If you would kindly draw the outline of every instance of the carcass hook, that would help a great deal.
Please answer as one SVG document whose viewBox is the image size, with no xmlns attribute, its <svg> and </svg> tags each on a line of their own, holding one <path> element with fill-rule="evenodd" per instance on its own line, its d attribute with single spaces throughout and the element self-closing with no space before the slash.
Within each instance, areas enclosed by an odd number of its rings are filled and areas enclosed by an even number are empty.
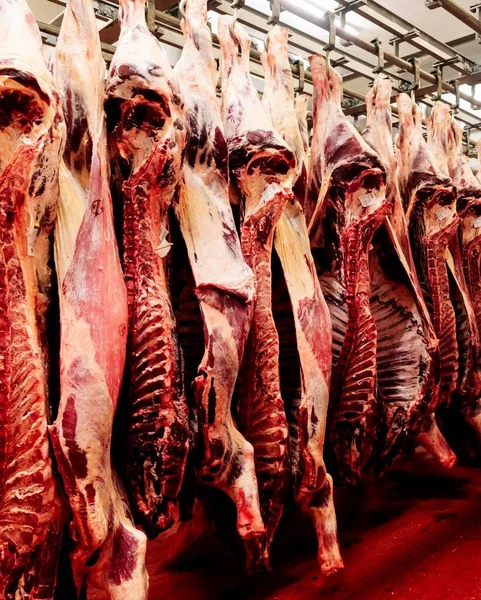
<svg viewBox="0 0 481 600">
<path fill-rule="evenodd" d="M 267 24 L 273 26 L 278 24 L 280 20 L 281 6 L 281 0 L 270 0 L 271 14 L 268 18 L 267 20 Z"/>
<path fill-rule="evenodd" d="M 323 51 L 325 52 L 326 58 L 328 64 L 328 68 L 330 68 L 330 64 L 329 55 L 332 50 L 335 49 L 336 32 L 336 28 L 335 15 L 333 12 L 327 12 L 325 16 L 328 20 L 329 28 L 329 36 L 328 41 L 323 47 Z"/>
<path fill-rule="evenodd" d="M 453 111 L 453 113 L 456 113 L 459 108 L 460 104 L 460 95 L 459 80 L 455 79 L 448 82 L 451 85 L 455 88 L 454 93 L 455 97 L 455 101 L 454 104 L 450 104 Z"/>
<path fill-rule="evenodd" d="M 245 3 L 245 0 L 234 0 L 231 6 L 234 10 L 232 17 L 229 23 L 229 32 L 231 36 L 235 43 L 239 46 L 241 45 L 241 41 L 237 34 L 236 35 L 235 29 L 238 19 L 240 9 L 244 7 Z"/>
<path fill-rule="evenodd" d="M 304 90 L 305 80 L 305 65 L 303 60 L 298 60 L 296 63 L 298 67 L 299 71 L 299 75 L 298 84 L 297 88 L 295 90 L 297 93 L 302 94 Z"/>
<path fill-rule="evenodd" d="M 419 60 L 417 57 L 413 57 L 408 60 L 413 66 L 414 70 L 413 75 L 413 81 L 411 85 L 406 90 L 411 92 L 411 98 L 414 103 L 415 101 L 415 91 L 419 89 L 420 85 L 420 69 Z"/>
<path fill-rule="evenodd" d="M 466 126 L 464 130 L 464 132 L 466 136 L 466 153 L 469 158 L 469 156 L 471 143 L 470 136 L 471 128 L 468 126 Z"/>
<path fill-rule="evenodd" d="M 267 20 L 267 24 L 274 26 L 278 24 L 280 20 L 281 0 L 270 0 L 271 14 Z M 270 29 L 266 36 L 264 46 L 267 53 L 269 47 L 269 43 Z"/>
<path fill-rule="evenodd" d="M 372 39 L 372 44 L 376 47 L 377 51 L 377 58 L 378 60 L 377 65 L 372 70 L 374 74 L 378 74 L 383 72 L 385 67 L 384 55 L 384 51 L 383 47 L 382 42 L 379 38 Z"/>
<path fill-rule="evenodd" d="M 179 3 L 178 8 L 181 19 L 186 19 L 185 7 L 187 3 L 187 0 L 181 0 Z"/>
<path fill-rule="evenodd" d="M 434 71 L 431 72 L 434 76 L 436 80 L 436 92 L 433 96 L 434 100 L 440 100 L 442 96 L 443 88 L 443 73 L 442 69 L 440 65 L 438 65 Z"/>
</svg>

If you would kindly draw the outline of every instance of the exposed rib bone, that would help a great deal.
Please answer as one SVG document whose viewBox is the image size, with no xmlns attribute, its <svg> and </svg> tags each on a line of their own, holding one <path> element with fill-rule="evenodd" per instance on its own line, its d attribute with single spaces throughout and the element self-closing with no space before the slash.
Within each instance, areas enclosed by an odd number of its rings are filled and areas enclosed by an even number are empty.
<svg viewBox="0 0 481 600">
<path fill-rule="evenodd" d="M 65 134 L 61 111 L 52 78 L 42 56 L 42 41 L 34 17 L 24 0 L 5 0 L 0 5 L 0 396 L 0 597 L 53 599 L 59 550 L 65 518 L 64 501 L 54 476 L 47 427 L 50 411 L 48 403 L 45 314 L 50 293 L 51 275 L 48 263 L 50 252 L 50 236 L 57 211 L 58 193 L 58 167 Z"/>
<path fill-rule="evenodd" d="M 129 304 L 129 326 L 128 363 L 130 387 L 127 455 L 125 464 L 127 488 L 136 518 L 151 538 L 173 524 L 173 511 L 183 478 L 189 446 L 189 431 L 175 321 L 172 311 L 165 261 L 169 251 L 168 226 L 168 213 L 176 186 L 181 176 L 186 135 L 186 125 L 180 90 L 162 47 L 146 26 L 143 0 L 122 0 L 120 4 L 121 37 L 111 64 L 107 87 L 107 114 L 113 157 L 124 181 L 121 190 L 123 205 L 123 264 Z"/>
</svg>

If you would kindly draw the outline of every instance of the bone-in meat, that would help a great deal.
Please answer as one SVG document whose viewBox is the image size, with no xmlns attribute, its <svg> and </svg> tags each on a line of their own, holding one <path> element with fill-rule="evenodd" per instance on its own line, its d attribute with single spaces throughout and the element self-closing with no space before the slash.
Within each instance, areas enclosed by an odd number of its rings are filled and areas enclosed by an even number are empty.
<svg viewBox="0 0 481 600">
<path fill-rule="evenodd" d="M 49 238 L 55 219 L 58 197 L 58 165 L 65 132 L 57 94 L 42 55 L 42 41 L 34 18 L 24 0 L 5 0 L 0 5 L 0 395 L 0 597 L 10 599 L 22 597 L 53 599 L 58 553 L 63 525 L 63 502 L 54 475 L 47 430 L 50 413 L 48 402 L 45 317 L 52 276 L 48 264 L 50 252 Z"/>
<path fill-rule="evenodd" d="M 293 188 L 293 198 L 287 203 L 275 229 L 274 246 L 280 259 L 291 302 L 294 319 L 301 372 L 301 395 L 297 418 L 298 446 L 298 458 L 295 464 L 296 492 L 298 501 L 309 509 L 313 517 L 318 535 L 320 567 L 325 574 L 334 573 L 343 568 L 336 537 L 336 522 L 333 498 L 333 482 L 324 465 L 323 452 L 329 397 L 329 390 L 331 370 L 331 326 L 329 310 L 322 294 L 310 248 L 308 233 L 302 208 L 305 196 L 307 171 L 307 155 L 295 108 L 292 75 L 288 55 L 288 29 L 277 26 L 270 31 L 265 51 L 262 56 L 265 73 L 265 84 L 263 104 L 274 126 L 294 152 L 297 159 L 297 176 Z"/>
<path fill-rule="evenodd" d="M 271 541 L 281 516 L 289 479 L 288 429 L 279 380 L 279 340 L 272 313 L 271 300 L 271 254 L 275 227 L 287 202 L 291 198 L 296 162 L 294 153 L 274 129 L 263 108 L 249 73 L 250 38 L 242 27 L 236 26 L 233 39 L 229 31 L 229 17 L 220 17 L 219 22 L 219 39 L 221 47 L 221 73 L 223 116 L 229 155 L 229 166 L 233 184 L 238 187 L 242 196 L 241 246 L 247 262 L 254 272 L 255 285 L 254 314 L 245 355 L 241 395 L 237 413 L 238 422 L 243 435 L 253 444 L 262 515 L 267 531 L 267 543 Z M 262 549 L 257 547 L 258 556 L 253 558 L 257 563 L 262 561 Z M 238 54 L 238 43 L 241 47 L 241 55 Z"/>
<path fill-rule="evenodd" d="M 315 91 L 313 102 L 314 130 L 311 152 L 308 192 L 309 203 L 313 208 L 309 229 L 318 271 L 333 323 L 333 372 L 330 398 L 330 438 L 336 457 L 339 472 L 347 481 L 356 481 L 368 467 L 373 451 L 379 416 L 379 408 L 376 398 L 377 376 L 376 358 L 377 346 L 377 332 L 371 309 L 371 293 L 369 259 L 369 250 L 373 236 L 392 206 L 392 199 L 387 196 L 385 170 L 378 156 L 363 139 L 341 110 L 342 78 L 322 56 L 317 55 L 310 58 Z"/>
<path fill-rule="evenodd" d="M 127 298 L 114 230 L 104 113 L 104 89 L 105 69 L 93 6 L 81 0 L 71 0 L 64 15 L 53 64 L 53 70 L 62 101 L 67 129 L 67 138 L 60 175 L 60 202 L 55 234 L 55 260 L 58 273 L 61 323 L 60 376 L 61 395 L 58 416 L 50 431 L 59 468 L 72 511 L 71 535 L 75 543 L 71 554 L 74 579 L 80 592 L 85 582 L 108 591 L 110 598 L 147 598 L 147 579 L 145 569 L 146 536 L 134 527 L 110 459 L 112 428 L 124 368 L 127 331 Z"/>
<path fill-rule="evenodd" d="M 199 459 L 198 476 L 203 483 L 220 488 L 230 496 L 236 505 L 238 532 L 248 549 L 265 537 L 265 529 L 261 518 L 252 446 L 235 427 L 231 412 L 231 401 L 243 355 L 252 316 L 253 290 L 253 273 L 244 260 L 229 200 L 229 181 L 227 148 L 219 103 L 216 96 L 217 70 L 213 53 L 211 33 L 207 23 L 207 0 L 187 0 L 182 28 L 186 39 L 182 55 L 175 69 L 184 98 L 189 134 L 183 173 L 183 181 L 174 206 L 186 246 L 196 285 L 195 293 L 199 301 L 204 323 L 205 352 L 194 383 L 199 435 Z"/>
<path fill-rule="evenodd" d="M 429 405 L 436 400 L 438 389 L 438 344 L 418 280 L 410 245 L 405 215 L 398 184 L 392 135 L 391 100 L 392 81 L 381 74 L 367 96 L 367 124 L 362 136 L 379 155 L 386 170 L 388 195 L 392 197 L 393 209 L 375 235 L 371 254 L 372 272 L 372 287 L 371 304 L 378 335 L 377 366 L 380 408 L 383 414 L 381 438 L 377 443 L 378 453 L 376 471 L 385 467 L 401 448 L 408 434 L 419 434 L 421 421 L 429 411 Z"/>
<path fill-rule="evenodd" d="M 129 393 L 127 447 L 125 466 L 127 489 L 136 518 L 151 538 L 171 526 L 174 519 L 174 508 L 182 483 L 189 447 L 189 429 L 175 319 L 172 311 L 166 262 L 169 255 L 169 208 L 181 175 L 186 135 L 186 126 L 180 90 L 163 48 L 146 27 L 144 0 L 122 0 L 120 4 L 121 33 L 116 52 L 112 60 L 107 83 L 107 118 L 110 146 L 123 209 L 123 268 L 127 288 L 129 312 L 129 330 L 127 364 Z"/>
</svg>

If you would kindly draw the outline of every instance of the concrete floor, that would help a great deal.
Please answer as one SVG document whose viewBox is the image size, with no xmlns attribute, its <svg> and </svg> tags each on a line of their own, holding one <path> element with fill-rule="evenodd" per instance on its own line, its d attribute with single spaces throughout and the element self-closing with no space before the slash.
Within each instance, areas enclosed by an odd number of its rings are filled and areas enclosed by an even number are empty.
<svg viewBox="0 0 481 600">
<path fill-rule="evenodd" d="M 450 472 L 445 471 L 430 458 L 421 453 L 395 467 L 379 482 L 364 485 L 360 490 L 339 492 L 337 498 L 340 541 L 345 565 L 345 573 L 326 580 L 319 574 L 315 557 L 316 544 L 309 521 L 297 514 L 288 515 L 278 533 L 278 540 L 272 554 L 273 572 L 249 578 L 242 573 L 242 564 L 212 536 L 193 546 L 190 559 L 175 570 L 167 567 L 165 558 L 169 541 L 160 539 L 149 544 L 148 567 L 150 578 L 150 600 L 236 600 L 247 599 L 292 600 L 296 599 L 357 600 L 379 600 L 390 598 L 405 600 L 481 600 L 481 469 L 455 466 Z M 106 596 L 92 591 L 88 600 L 103 600 Z"/>
</svg>

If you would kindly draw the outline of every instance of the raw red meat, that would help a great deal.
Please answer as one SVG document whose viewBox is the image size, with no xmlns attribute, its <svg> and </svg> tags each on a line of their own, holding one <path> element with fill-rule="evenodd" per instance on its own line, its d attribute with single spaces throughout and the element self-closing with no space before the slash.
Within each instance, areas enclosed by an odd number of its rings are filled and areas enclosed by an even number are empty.
<svg viewBox="0 0 481 600">
<path fill-rule="evenodd" d="M 342 78 L 328 63 L 324 57 L 317 55 L 310 58 L 315 93 L 313 101 L 314 128 L 308 189 L 309 203 L 314 208 L 309 230 L 324 293 L 330 309 L 333 323 L 333 370 L 330 411 L 330 437 L 337 461 L 338 470 L 345 480 L 356 481 L 367 468 L 373 452 L 380 409 L 376 400 L 377 372 L 376 361 L 377 335 L 370 302 L 371 291 L 369 261 L 369 250 L 373 236 L 392 206 L 392 199 L 386 194 L 386 174 L 380 159 L 364 140 L 341 110 Z"/>
<path fill-rule="evenodd" d="M 303 143 L 304 150 L 306 157 L 306 162 L 308 162 L 309 145 L 309 131 L 307 119 L 308 119 L 308 106 L 309 96 L 306 94 L 298 94 L 295 99 L 295 107 L 298 120 L 298 124 Z"/>
<path fill-rule="evenodd" d="M 392 81 L 380 74 L 366 98 L 367 108 L 367 124 L 362 136 L 379 155 L 386 170 L 388 195 L 393 199 L 393 212 L 387 215 L 383 224 L 374 237 L 374 249 L 371 253 L 372 294 L 371 304 L 378 335 L 377 364 L 379 396 L 383 413 L 384 440 L 378 443 L 378 448 L 381 453 L 377 460 L 377 469 L 394 457 L 408 434 L 419 434 L 420 420 L 430 414 L 430 405 L 436 402 L 438 387 L 437 373 L 439 368 L 438 342 L 422 295 L 413 260 L 405 216 L 397 179 L 396 164 L 392 139 L 391 99 Z"/>
<path fill-rule="evenodd" d="M 430 410 L 436 409 L 439 404 L 448 403 L 457 384 L 458 357 L 455 316 L 449 293 L 449 282 L 446 264 L 446 249 L 458 226 L 458 218 L 455 211 L 455 192 L 451 180 L 439 170 L 435 158 L 424 141 L 422 133 L 422 118 L 420 110 L 406 94 L 400 94 L 397 98 L 400 128 L 398 144 L 399 148 L 398 177 L 401 194 L 403 198 L 411 244 L 416 262 L 417 271 L 424 298 L 430 312 L 435 331 L 439 339 L 440 361 L 440 389 L 437 401 L 431 403 Z M 457 460 L 441 435 L 435 421 L 432 416 L 430 421 L 425 421 L 422 442 L 448 468 Z"/>
<path fill-rule="evenodd" d="M 229 165 L 233 184 L 237 185 L 242 195 L 241 246 L 247 262 L 254 272 L 255 284 L 254 315 L 246 350 L 242 380 L 242 388 L 237 417 L 241 431 L 253 445 L 263 519 L 266 526 L 268 544 L 272 539 L 280 518 L 289 481 L 288 430 L 279 379 L 279 341 L 273 318 L 271 304 L 271 258 L 274 230 L 287 202 L 292 196 L 296 162 L 295 155 L 275 131 L 261 104 L 249 73 L 250 40 L 244 29 L 237 25 L 235 32 L 238 40 L 234 41 L 229 32 L 229 16 L 219 18 L 219 40 L 221 48 L 221 74 L 223 114 L 229 157 Z M 254 562 L 262 562 L 263 549 L 258 548 Z M 237 41 L 242 48 L 239 56 Z"/>
<path fill-rule="evenodd" d="M 452 126 L 455 139 L 454 156 L 450 163 L 450 172 L 453 182 L 457 187 L 458 194 L 457 199 L 457 211 L 461 219 L 459 231 L 459 240 L 461 248 L 462 264 L 471 302 L 474 312 L 478 333 L 481 332 L 481 196 L 481 184 L 474 175 L 469 165 L 469 161 L 462 151 L 462 129 L 454 120 Z M 466 417 L 479 435 L 481 418 L 478 402 L 472 403 L 472 409 Z M 476 391 L 472 396 L 476 397 Z"/>
<path fill-rule="evenodd" d="M 262 58 L 265 74 L 263 104 L 275 128 L 294 152 L 297 159 L 297 176 L 293 188 L 294 197 L 288 202 L 276 226 L 274 244 L 281 263 L 290 297 L 294 319 L 301 372 L 301 395 L 297 417 L 298 431 L 298 460 L 293 464 L 296 481 L 296 495 L 299 503 L 309 509 L 316 525 L 319 544 L 319 563 L 324 574 L 332 574 L 344 568 L 337 541 L 332 477 L 326 472 L 323 456 L 331 371 L 331 325 L 329 311 L 322 294 L 310 248 L 308 233 L 302 208 L 305 196 L 307 168 L 307 157 L 295 107 L 292 74 L 288 56 L 288 29 L 276 26 L 269 33 L 267 46 Z"/>
<path fill-rule="evenodd" d="M 451 125 L 454 136 L 454 142 L 452 150 L 452 156 L 449 162 L 450 172 L 453 183 L 457 189 L 457 201 L 456 208 L 461 220 L 459 236 L 462 252 L 462 257 L 465 276 L 469 290 L 471 300 L 475 313 L 478 330 L 481 331 L 481 271 L 480 267 L 481 245 L 481 184 L 474 175 L 469 165 L 469 161 L 462 151 L 462 128 L 454 120 Z"/>
<path fill-rule="evenodd" d="M 460 218 L 458 233 L 451 238 L 446 256 L 450 279 L 450 289 L 451 299 L 455 313 L 459 360 L 457 390 L 460 401 L 455 403 L 456 410 L 460 409 L 466 420 L 472 424 L 479 435 L 481 405 L 479 401 L 481 390 L 481 379 L 479 369 L 480 347 L 479 335 L 475 312 L 466 281 L 463 264 L 468 265 L 469 261 L 463 261 L 461 246 L 465 231 L 471 238 L 474 219 L 467 216 L 471 204 L 471 210 L 477 202 L 476 195 L 480 195 L 481 189 L 462 153 L 461 139 L 456 140 L 455 131 L 449 106 L 441 102 L 437 102 L 428 120 L 428 143 L 437 161 L 438 166 L 445 175 L 453 175 L 453 182 L 457 186 L 457 196 L 456 209 Z M 468 217 L 465 224 L 463 216 Z"/>
<path fill-rule="evenodd" d="M 65 517 L 64 504 L 53 470 L 47 428 L 50 411 L 48 403 L 45 317 L 51 282 L 51 274 L 47 263 L 50 255 L 49 236 L 53 227 L 58 203 L 58 164 L 65 133 L 57 94 L 42 55 L 42 42 L 34 17 L 24 0 L 4 0 L 0 5 L 0 597 L 9 600 L 15 598 L 53 599 L 58 554 Z"/>
<path fill-rule="evenodd" d="M 217 70 L 213 53 L 211 32 L 207 24 L 207 0 L 187 0 L 182 28 L 186 39 L 182 55 L 175 69 L 184 96 L 189 135 L 183 172 L 184 180 L 174 206 L 187 249 L 204 322 L 205 351 L 194 385 L 199 431 L 199 464 L 197 472 L 202 483 L 222 489 L 231 497 L 237 507 L 237 529 L 248 550 L 264 542 L 265 530 L 260 511 L 252 445 L 243 437 L 234 424 L 231 413 L 231 400 L 243 355 L 252 316 L 253 290 L 253 273 L 244 260 L 229 201 L 227 151 L 219 103 L 216 97 Z"/>
<path fill-rule="evenodd" d="M 112 429 L 124 365 L 127 330 L 127 299 L 114 231 L 103 104 L 105 69 L 93 6 L 81 0 L 71 0 L 65 12 L 57 45 L 53 68 L 64 110 L 67 129 L 67 140 L 60 177 L 60 204 L 55 234 L 55 259 L 58 272 L 61 322 L 60 373 L 61 395 L 58 416 L 50 431 L 57 460 L 72 511 L 71 533 L 75 543 L 71 554 L 74 578 L 79 591 L 88 577 L 89 584 L 108 590 L 110 598 L 147 598 L 147 578 L 145 570 L 146 536 L 134 527 L 115 474 L 112 470 L 110 454 Z"/>
<path fill-rule="evenodd" d="M 130 389 L 127 444 L 125 464 L 126 482 L 135 516 L 149 536 L 153 537 L 173 523 L 175 503 L 182 483 L 189 446 L 189 425 L 182 378 L 181 360 L 170 296 L 165 262 L 170 248 L 168 238 L 168 214 L 176 186 L 181 175 L 186 135 L 186 126 L 180 90 L 161 44 L 147 29 L 144 11 L 144 0 L 123 0 L 120 4 L 121 37 L 111 63 L 107 86 L 107 117 L 112 155 L 116 166 L 116 175 L 121 181 L 121 196 L 123 204 L 123 265 L 129 305 L 128 380 Z"/>
</svg>

